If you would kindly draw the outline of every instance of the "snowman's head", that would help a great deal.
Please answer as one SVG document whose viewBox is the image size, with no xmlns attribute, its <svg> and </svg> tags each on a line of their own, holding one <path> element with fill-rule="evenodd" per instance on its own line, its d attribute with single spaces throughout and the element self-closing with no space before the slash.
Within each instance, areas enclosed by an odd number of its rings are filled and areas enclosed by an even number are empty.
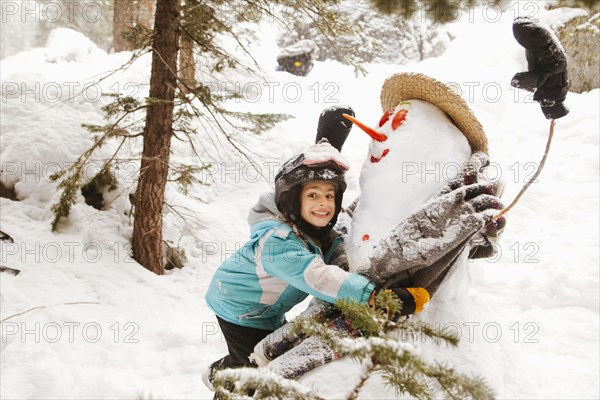
<svg viewBox="0 0 600 400">
<path fill-rule="evenodd" d="M 447 85 L 421 74 L 404 73 L 395 75 L 384 82 L 381 95 L 383 114 L 379 120 L 372 125 L 368 125 L 350 116 L 345 116 L 371 137 L 368 156 L 363 165 L 360 176 L 361 195 L 352 222 L 351 244 L 348 248 L 350 262 L 358 269 L 368 266 L 369 252 L 373 245 L 386 236 L 391 228 L 418 209 L 440 191 L 446 183 L 460 174 L 465 163 L 475 151 L 487 152 L 487 140 L 481 125 L 462 98 Z"/>
<path fill-rule="evenodd" d="M 432 146 L 444 148 L 448 152 L 461 151 L 465 148 L 469 148 L 466 138 L 445 112 L 435 105 L 422 100 L 411 99 L 399 102 L 396 106 L 385 111 L 375 126 L 371 127 L 351 116 L 346 116 L 373 139 L 369 147 L 369 155 L 367 162 L 373 164 L 380 163 L 385 157 L 386 161 L 382 165 L 390 166 L 390 163 L 427 161 L 427 152 L 431 152 Z"/>
<path fill-rule="evenodd" d="M 488 147 L 487 138 L 480 123 L 465 100 L 459 94 L 460 90 L 423 74 L 415 73 L 399 73 L 387 78 L 382 87 L 380 96 L 382 111 L 392 110 L 393 114 L 405 101 L 418 100 L 431 104 L 441 110 L 453 124 L 466 138 L 473 153 L 479 151 L 488 153 Z M 397 124 L 402 117 L 396 114 L 388 116 L 392 124 L 396 117 Z"/>
</svg>

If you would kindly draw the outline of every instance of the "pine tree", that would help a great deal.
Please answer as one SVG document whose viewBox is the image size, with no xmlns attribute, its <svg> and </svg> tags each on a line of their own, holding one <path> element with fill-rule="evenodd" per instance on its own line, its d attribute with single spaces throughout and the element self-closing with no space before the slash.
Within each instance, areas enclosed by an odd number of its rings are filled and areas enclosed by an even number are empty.
<svg viewBox="0 0 600 400">
<path fill-rule="evenodd" d="M 142 47 L 139 41 L 135 40 L 140 31 L 146 32 L 152 30 L 155 5 L 156 0 L 114 0 L 113 27 L 113 47 L 116 52 L 132 50 Z"/>
<path fill-rule="evenodd" d="M 139 24 L 126 35 L 137 49 L 123 69 L 149 50 L 153 55 L 149 97 L 143 101 L 120 93 L 112 94 L 113 101 L 103 108 L 109 123 L 105 125 L 83 125 L 94 135 L 93 144 L 68 168 L 55 174 L 52 178 L 60 181 L 59 188 L 62 192 L 59 202 L 53 205 L 54 219 L 52 223 L 53 230 L 59 229 L 60 223 L 66 220 L 81 188 L 85 183 L 84 170 L 96 151 L 110 140 L 119 140 L 119 146 L 115 152 L 101 167 L 102 172 L 118 167 L 119 152 L 126 141 L 143 137 L 143 149 L 139 179 L 134 198 L 135 207 L 132 245 L 134 259 L 148 269 L 158 274 L 164 273 L 162 222 L 165 186 L 170 181 L 180 184 L 184 193 L 186 185 L 200 181 L 193 176 L 207 167 L 195 150 L 194 141 L 201 140 L 216 142 L 228 152 L 237 153 L 252 164 L 256 164 L 239 139 L 242 135 L 262 133 L 291 116 L 271 113 L 260 114 L 230 111 L 222 106 L 225 100 L 243 97 L 241 92 L 223 91 L 190 75 L 181 76 L 178 71 L 184 69 L 183 60 L 177 65 L 180 43 L 187 44 L 186 54 L 192 48 L 203 61 L 198 72 L 200 78 L 231 69 L 242 69 L 257 76 L 262 75 L 247 46 L 253 38 L 252 33 L 238 26 L 239 19 L 248 15 L 253 16 L 252 22 L 258 22 L 256 15 L 284 23 L 282 15 L 272 4 L 276 3 L 290 13 L 308 14 L 318 21 L 319 29 L 332 38 L 343 28 L 329 1 L 323 0 L 282 1 L 272 2 L 266 0 L 250 1 L 224 0 L 213 2 L 194 0 L 159 0 L 156 7 L 154 29 L 150 31 Z M 173 137 L 189 142 L 199 161 L 198 165 L 178 165 L 170 162 L 170 144 Z M 250 63 L 241 60 L 239 54 L 232 54 L 221 45 L 218 35 L 233 38 Z M 223 10 L 241 10 L 237 16 Z"/>
<path fill-rule="evenodd" d="M 191 36 L 185 32 L 181 35 L 180 42 L 179 64 L 178 67 L 179 69 L 178 74 L 181 80 L 185 83 L 182 87 L 182 90 L 187 94 L 188 92 L 187 87 L 194 87 L 198 84 L 195 79 L 196 69 L 194 54 L 194 42 Z M 182 25 L 187 25 L 186 21 L 188 17 L 186 10 L 189 10 L 184 1 L 184 5 L 183 7 L 184 11 L 182 19 Z"/>
<path fill-rule="evenodd" d="M 157 4 L 154 37 L 152 48 L 153 52 L 150 91 L 151 106 L 147 110 L 145 127 L 143 133 L 144 142 L 138 183 L 135 200 L 136 216 L 134 222 L 132 244 L 133 258 L 146 268 L 158 274 L 164 274 L 164 267 L 162 253 L 162 216 L 165 192 L 169 169 L 170 144 L 173 133 L 173 123 L 175 92 L 177 84 L 177 60 L 180 36 L 180 2 L 176 0 L 158 0 Z"/>
<path fill-rule="evenodd" d="M 118 52 L 132 49 L 130 43 L 126 40 L 124 35 L 134 24 L 133 14 L 134 6 L 131 1 L 114 1 L 113 26 L 113 46 L 115 51 Z"/>
<path fill-rule="evenodd" d="M 350 400 L 356 399 L 367 381 L 375 374 L 380 374 L 384 381 L 400 395 L 408 395 L 418 399 L 430 399 L 444 397 L 455 399 L 470 399 L 485 400 L 494 398 L 493 392 L 482 379 L 469 377 L 439 363 L 428 363 L 420 357 L 416 345 L 418 336 L 457 347 L 459 339 L 455 334 L 436 329 L 425 323 L 397 319 L 401 304 L 397 296 L 391 291 L 383 291 L 377 294 L 375 309 L 348 299 L 339 301 L 335 305 L 352 328 L 347 330 L 333 330 L 326 322 L 316 318 L 304 318 L 294 321 L 294 330 L 306 336 L 316 336 L 325 342 L 336 352 L 340 352 L 360 363 L 363 369 L 359 382 L 346 394 L 345 399 Z M 267 369 L 238 368 L 217 371 L 213 383 L 218 396 L 228 399 L 254 392 L 254 398 L 274 398 L 319 399 L 318 395 L 312 390 L 295 381 L 284 378 Z"/>
</svg>

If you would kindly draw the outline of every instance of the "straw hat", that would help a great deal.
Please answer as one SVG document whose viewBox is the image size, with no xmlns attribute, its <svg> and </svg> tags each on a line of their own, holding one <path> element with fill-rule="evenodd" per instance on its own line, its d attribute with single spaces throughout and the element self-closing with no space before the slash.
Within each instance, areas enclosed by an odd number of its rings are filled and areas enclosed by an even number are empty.
<svg viewBox="0 0 600 400">
<path fill-rule="evenodd" d="M 435 105 L 446 113 L 466 137 L 473 152 L 478 151 L 488 152 L 488 142 L 482 126 L 473 113 L 463 98 L 447 85 L 428 76 L 418 73 L 399 73 L 387 78 L 382 87 L 380 98 L 383 110 L 394 109 L 399 102 L 414 99 L 422 100 Z"/>
</svg>

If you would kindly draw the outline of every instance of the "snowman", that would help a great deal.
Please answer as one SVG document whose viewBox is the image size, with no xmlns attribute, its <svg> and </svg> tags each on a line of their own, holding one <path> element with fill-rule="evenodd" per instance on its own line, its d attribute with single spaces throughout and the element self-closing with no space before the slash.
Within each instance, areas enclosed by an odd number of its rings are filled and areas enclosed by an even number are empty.
<svg viewBox="0 0 600 400">
<path fill-rule="evenodd" d="M 393 227 L 420 208 L 448 183 L 457 179 L 473 153 L 482 152 L 487 154 L 487 139 L 480 124 L 462 98 L 444 84 L 425 75 L 414 73 L 399 73 L 384 81 L 381 93 L 381 102 L 384 113 L 375 127 L 370 127 L 350 115 L 345 116 L 372 138 L 367 156 L 361 170 L 360 181 L 361 194 L 352 219 L 350 236 L 346 248 L 352 272 L 367 270 L 371 267 L 370 262 L 381 240 L 388 236 Z"/>
<path fill-rule="evenodd" d="M 341 114 L 371 136 L 368 153 L 361 170 L 359 198 L 339 220 L 349 226 L 345 240 L 349 271 L 366 275 L 380 287 L 397 286 L 420 289 L 428 298 L 420 301 L 425 304 L 454 269 L 463 269 L 470 254 L 491 254 L 480 249 L 491 249 L 498 230 L 505 224 L 502 219 L 486 226 L 469 212 L 462 212 L 457 208 L 473 206 L 464 204 L 464 198 L 456 199 L 455 193 L 469 186 L 487 190 L 478 199 L 484 202 L 476 206 L 494 212 L 503 206 L 497 201 L 498 185 L 489 184 L 473 185 L 482 179 L 481 172 L 486 163 L 487 139 L 480 124 L 464 100 L 448 86 L 430 77 L 416 73 L 399 73 L 386 80 L 381 91 L 382 116 L 373 128 L 349 114 Z M 264 366 L 288 378 L 298 378 L 308 371 L 341 357 L 315 337 L 305 338 L 293 333 L 288 324 L 261 340 L 251 357 L 257 365 Z M 330 305 L 314 299 L 302 316 L 331 313 Z M 334 314 L 329 325 L 343 327 L 345 322 Z"/>
</svg>

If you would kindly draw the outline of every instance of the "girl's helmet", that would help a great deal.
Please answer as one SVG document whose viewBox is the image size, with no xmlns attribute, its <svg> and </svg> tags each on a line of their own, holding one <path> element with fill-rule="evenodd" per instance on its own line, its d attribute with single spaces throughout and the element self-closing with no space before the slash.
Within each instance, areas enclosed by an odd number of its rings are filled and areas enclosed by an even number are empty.
<svg viewBox="0 0 600 400">
<path fill-rule="evenodd" d="M 343 195 L 347 185 L 344 179 L 345 172 L 348 168 L 348 163 L 336 148 L 330 145 L 326 139 L 322 139 L 319 143 L 310 147 L 299 155 L 287 161 L 276 174 L 275 181 L 275 202 L 280 212 L 303 231 L 312 236 L 320 236 L 329 232 L 333 227 L 341 210 Z M 336 186 L 335 195 L 335 213 L 326 227 L 317 228 L 302 219 L 300 212 L 300 197 L 303 185 L 312 181 L 321 181 L 330 183 Z"/>
</svg>

